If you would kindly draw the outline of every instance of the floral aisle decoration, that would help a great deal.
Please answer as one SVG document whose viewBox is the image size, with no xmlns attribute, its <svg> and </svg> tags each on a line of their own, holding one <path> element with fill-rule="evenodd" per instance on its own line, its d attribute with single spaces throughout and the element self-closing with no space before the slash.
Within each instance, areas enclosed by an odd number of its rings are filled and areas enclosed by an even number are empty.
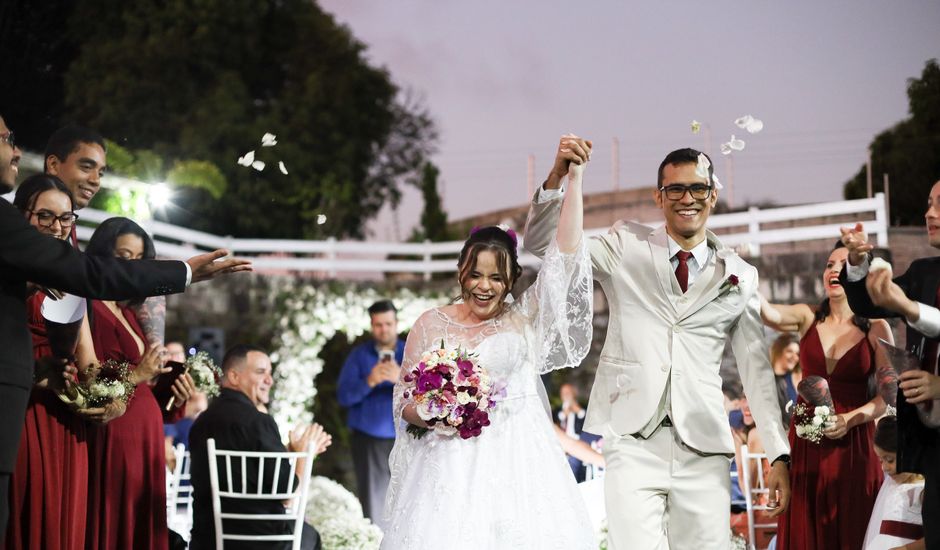
<svg viewBox="0 0 940 550">
<path fill-rule="evenodd" d="M 365 517 L 360 503 L 356 497 L 339 483 L 323 476 L 314 476 L 310 483 L 310 495 L 304 517 L 319 533 L 323 550 L 378 550 L 382 535 L 381 530 Z"/>
<path fill-rule="evenodd" d="M 339 332 L 344 333 L 350 341 L 371 329 L 367 308 L 380 299 L 391 299 L 398 309 L 398 329 L 403 332 L 409 330 L 420 315 L 426 310 L 448 303 L 458 292 L 429 291 L 419 293 L 406 288 L 389 290 L 338 284 L 316 286 L 299 284 L 288 288 L 282 295 L 281 316 L 278 322 L 278 341 L 271 357 L 276 366 L 274 396 L 270 409 L 285 437 L 292 426 L 312 421 L 310 410 L 317 393 L 315 379 L 325 368 L 320 356 L 323 346 Z"/>
</svg>

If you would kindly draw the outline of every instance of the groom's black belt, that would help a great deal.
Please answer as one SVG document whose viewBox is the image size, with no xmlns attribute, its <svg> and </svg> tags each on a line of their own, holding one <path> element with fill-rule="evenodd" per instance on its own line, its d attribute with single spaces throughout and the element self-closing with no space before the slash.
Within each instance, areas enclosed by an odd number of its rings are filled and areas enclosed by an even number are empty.
<svg viewBox="0 0 940 550">
<path fill-rule="evenodd" d="M 649 437 L 656 433 L 661 427 L 673 427 L 673 424 L 669 416 L 667 414 L 655 429 L 650 432 Z M 630 436 L 637 439 L 647 439 L 642 432 L 636 432 Z"/>
</svg>

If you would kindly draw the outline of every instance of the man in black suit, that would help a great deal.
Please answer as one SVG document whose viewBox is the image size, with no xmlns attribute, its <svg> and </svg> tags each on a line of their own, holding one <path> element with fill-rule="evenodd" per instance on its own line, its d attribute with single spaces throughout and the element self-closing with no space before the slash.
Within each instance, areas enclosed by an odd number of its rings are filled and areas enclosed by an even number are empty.
<svg viewBox="0 0 940 550">
<path fill-rule="evenodd" d="M 273 383 L 270 357 L 259 348 L 239 344 L 227 351 L 221 366 L 223 374 L 220 394 L 196 420 L 191 428 L 189 438 L 192 462 L 190 472 L 193 491 L 193 525 L 190 550 L 203 550 L 216 548 L 207 442 L 212 437 L 218 449 L 263 452 L 301 452 L 313 444 L 316 454 L 322 453 L 332 440 L 317 423 L 290 433 L 287 448 L 282 444 L 277 424 L 271 416 L 260 411 L 258 407 L 268 402 L 270 388 Z M 225 532 L 252 535 L 290 534 L 293 526 L 286 520 L 252 521 L 225 520 Z M 225 513 L 284 514 L 282 502 L 267 500 L 222 500 Z M 249 459 L 245 474 L 248 492 L 256 491 L 259 485 L 270 487 L 274 477 L 275 461 L 266 461 L 263 481 L 258 479 L 258 463 Z M 301 547 L 312 550 L 320 548 L 319 537 L 314 529 L 305 523 Z M 279 470 L 278 490 L 285 492 L 299 480 L 290 478 L 289 468 L 283 464 Z M 225 548 L 258 548 L 257 543 L 226 541 Z M 233 460 L 231 480 L 242 480 L 241 463 Z M 290 548 L 290 544 L 267 543 L 264 548 Z M 302 472 L 304 464 L 300 460 L 295 471 Z M 220 479 L 221 488 L 226 489 L 225 481 Z"/>
<path fill-rule="evenodd" d="M 32 227 L 18 210 L 5 200 L 0 200 L 0 416 L 3 420 L 0 426 L 0 534 L 5 532 L 8 515 L 8 483 L 14 467 L 28 399 L 33 383 L 33 355 L 31 341 L 26 322 L 26 282 L 30 281 L 66 292 L 95 299 L 121 300 L 144 296 L 161 295 L 182 292 L 189 283 L 210 279 L 219 274 L 250 270 L 250 263 L 242 260 L 215 261 L 228 253 L 224 250 L 193 257 L 186 261 L 128 261 L 112 258 L 86 256 L 66 242 L 41 234 Z M 20 155 L 12 133 L 0 115 L 0 194 L 11 191 L 15 183 Z"/>
<path fill-rule="evenodd" d="M 931 403 L 933 407 L 940 406 L 940 377 L 938 373 L 938 343 L 940 339 L 940 263 L 940 257 L 916 259 L 904 274 L 892 280 L 891 269 L 869 269 L 871 245 L 860 223 L 853 229 L 843 229 L 842 241 L 849 250 L 849 266 L 839 275 L 851 308 L 858 315 L 871 318 L 902 317 L 908 324 L 906 340 L 907 348 L 921 356 L 923 370 L 906 372 L 900 375 L 897 410 L 899 428 L 897 466 L 898 472 L 914 472 L 922 474 L 926 479 L 923 508 L 923 520 L 927 549 L 940 549 L 940 434 L 937 429 L 927 427 L 919 419 L 914 404 Z M 925 215 L 929 244 L 940 250 L 940 180 L 932 186 Z"/>
</svg>

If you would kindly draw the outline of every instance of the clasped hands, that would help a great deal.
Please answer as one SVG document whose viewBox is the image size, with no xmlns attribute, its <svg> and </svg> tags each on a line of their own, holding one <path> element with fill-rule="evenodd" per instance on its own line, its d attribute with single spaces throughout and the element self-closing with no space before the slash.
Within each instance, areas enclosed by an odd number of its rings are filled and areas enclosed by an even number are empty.
<svg viewBox="0 0 940 550">
<path fill-rule="evenodd" d="M 544 185 L 544 189 L 560 189 L 561 181 L 573 167 L 583 167 L 590 160 L 593 142 L 569 133 L 561 137 L 555 160 L 551 171 Z"/>
<path fill-rule="evenodd" d="M 287 446 L 288 450 L 292 452 L 304 452 L 311 444 L 314 450 L 314 456 L 321 454 L 332 444 L 332 436 L 324 430 L 322 426 L 317 423 L 304 426 L 300 426 L 289 432 L 289 442 Z"/>
</svg>

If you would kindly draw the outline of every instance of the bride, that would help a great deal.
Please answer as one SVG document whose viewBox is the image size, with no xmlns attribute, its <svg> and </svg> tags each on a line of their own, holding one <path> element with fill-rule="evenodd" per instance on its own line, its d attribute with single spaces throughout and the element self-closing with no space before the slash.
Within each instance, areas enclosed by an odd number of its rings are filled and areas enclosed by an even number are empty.
<svg viewBox="0 0 940 550">
<path fill-rule="evenodd" d="M 390 458 L 391 478 L 387 499 L 382 546 L 383 550 L 434 548 L 465 549 L 596 549 L 599 544 L 578 489 L 550 421 L 545 393 L 538 375 L 557 368 L 578 366 L 591 345 L 593 285 L 591 268 L 582 234 L 581 176 L 590 151 L 590 143 L 569 135 L 562 138 L 559 151 L 570 161 L 568 184 L 556 237 L 534 283 L 514 302 L 509 294 L 522 271 L 518 263 L 515 233 L 495 226 L 475 230 L 465 242 L 457 265 L 462 301 L 427 311 L 417 320 L 407 339 L 402 374 L 409 372 L 427 351 L 444 346 L 473 351 L 495 385 L 505 392 L 479 436 L 465 439 L 432 431 L 417 439 L 407 431 L 408 424 L 427 428 L 405 390 L 404 375 L 395 387 L 394 406 L 397 438 Z"/>
</svg>

